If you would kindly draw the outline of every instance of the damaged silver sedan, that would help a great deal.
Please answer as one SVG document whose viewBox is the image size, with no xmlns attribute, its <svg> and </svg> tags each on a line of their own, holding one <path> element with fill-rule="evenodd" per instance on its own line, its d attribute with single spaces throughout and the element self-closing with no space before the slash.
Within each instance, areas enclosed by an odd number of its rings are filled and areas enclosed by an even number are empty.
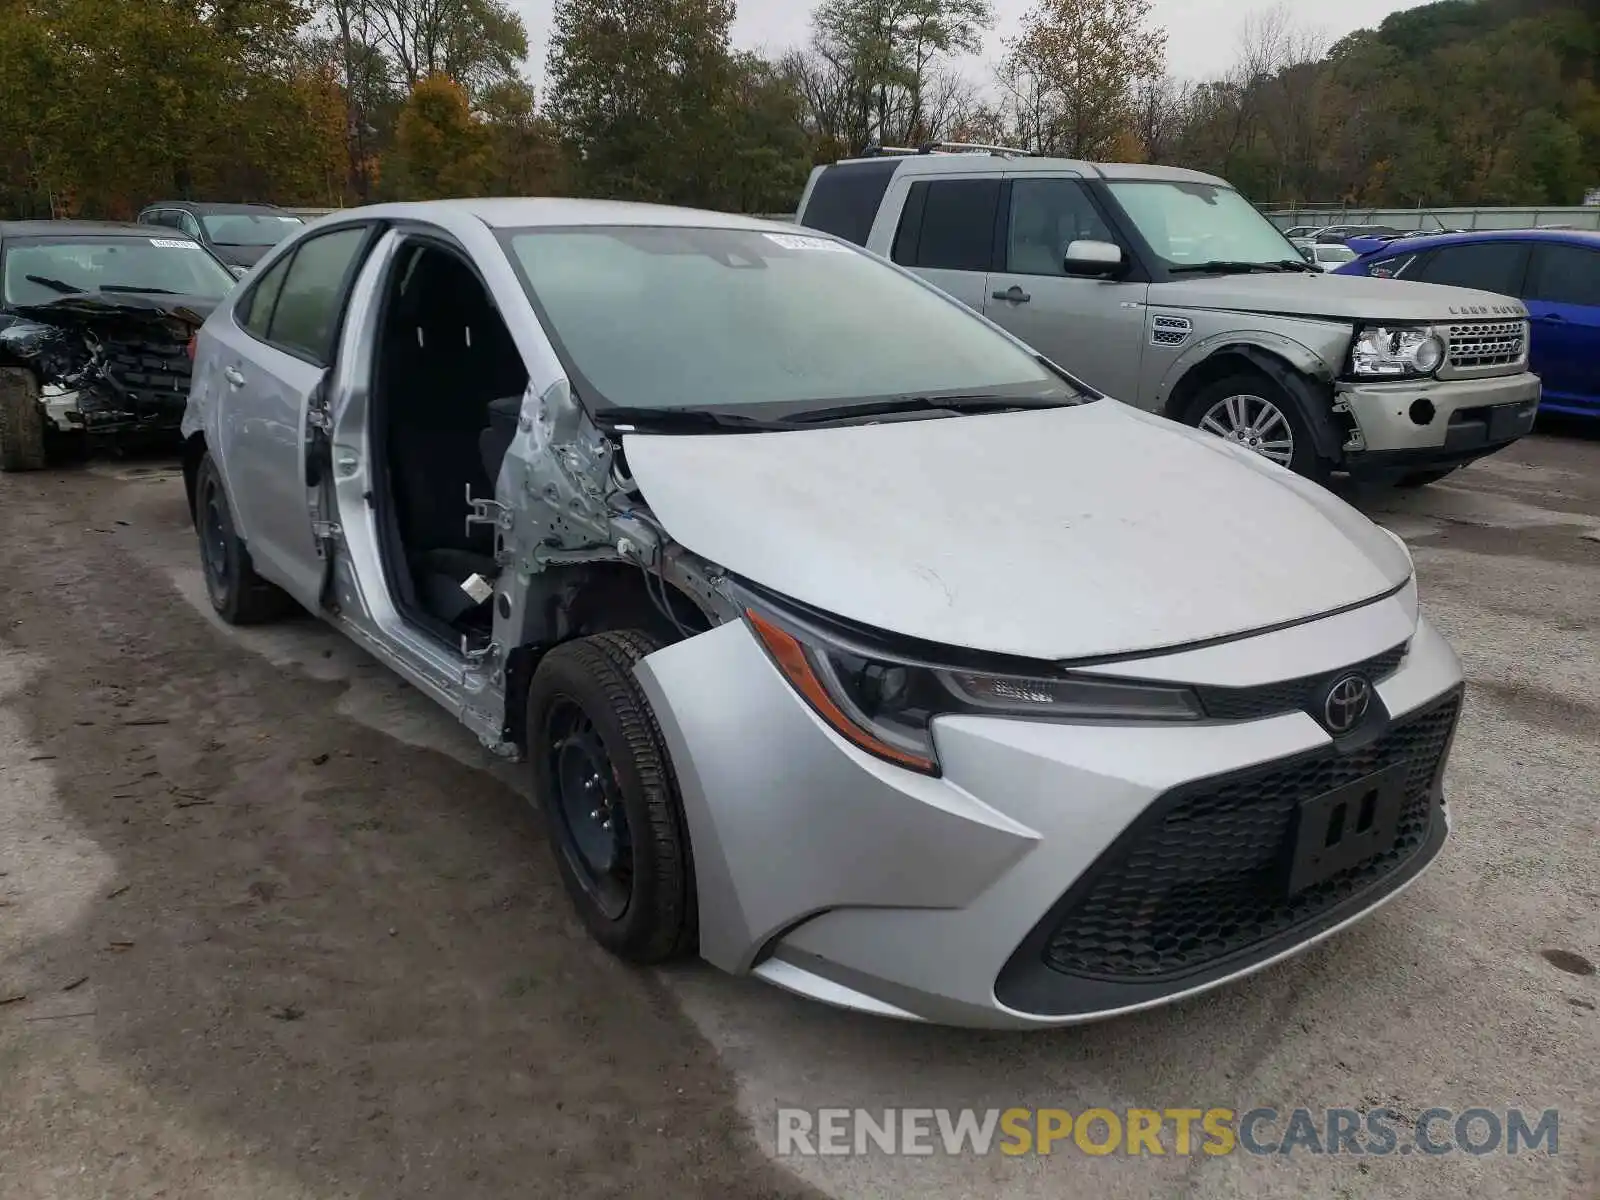
<svg viewBox="0 0 1600 1200">
<path fill-rule="evenodd" d="M 1398 895 L 1437 858 L 1450 829 L 1441 782 L 1462 699 L 1458 659 L 1423 615 L 1406 546 L 1322 489 L 1243 449 L 1104 397 L 912 274 L 828 236 L 741 217 L 599 202 L 484 199 L 341 212 L 274 248 L 199 332 L 184 468 L 211 603 L 228 622 L 262 622 L 298 604 L 330 621 L 450 711 L 496 753 L 527 763 L 566 891 L 597 941 L 641 964 L 690 953 L 821 1001 L 900 1019 L 1021 1027 L 1077 1022 L 1145 1008 L 1234 980 L 1330 936 Z"/>
<path fill-rule="evenodd" d="M 189 345 L 198 327 L 235 282 L 234 276 L 198 243 L 182 235 L 154 232 L 151 227 L 98 222 L 0 222 L 0 471 L 39 470 L 53 453 L 72 457 L 95 447 L 175 446 L 190 387 Z"/>
</svg>

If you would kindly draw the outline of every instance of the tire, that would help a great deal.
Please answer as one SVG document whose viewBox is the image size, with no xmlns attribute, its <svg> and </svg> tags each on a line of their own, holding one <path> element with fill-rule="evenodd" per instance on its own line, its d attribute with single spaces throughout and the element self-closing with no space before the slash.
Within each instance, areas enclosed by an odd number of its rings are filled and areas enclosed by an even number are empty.
<svg viewBox="0 0 1600 1200">
<path fill-rule="evenodd" d="M 663 643 L 641 631 L 601 633 L 562 644 L 546 654 L 531 679 L 527 704 L 527 744 L 535 791 L 563 883 L 590 934 L 607 950 L 632 964 L 655 964 L 690 954 L 696 943 L 697 917 L 692 858 L 675 777 L 655 716 L 632 671 L 636 663 Z"/>
<path fill-rule="evenodd" d="M 209 452 L 201 460 L 196 477 L 194 518 L 208 595 L 215 611 L 230 625 L 254 625 L 277 619 L 293 609 L 293 600 L 274 585 L 260 578 L 254 571 L 247 548 L 237 534 L 222 477 Z"/>
<path fill-rule="evenodd" d="M 38 381 L 31 371 L 20 368 L 0 368 L 0 472 L 38 471 L 46 466 L 45 435 L 45 416 L 41 405 Z"/>
<path fill-rule="evenodd" d="M 1186 405 L 1181 419 L 1193 428 L 1235 441 L 1305 477 L 1324 483 L 1330 466 L 1316 451 L 1310 424 L 1295 397 L 1263 373 L 1247 371 L 1228 376 L 1203 387 Z"/>
<path fill-rule="evenodd" d="M 1454 473 L 1459 467 L 1449 467 L 1411 473 L 1404 476 L 1397 480 L 1395 486 L 1400 488 L 1413 489 L 1424 487 L 1440 481 Z"/>
</svg>

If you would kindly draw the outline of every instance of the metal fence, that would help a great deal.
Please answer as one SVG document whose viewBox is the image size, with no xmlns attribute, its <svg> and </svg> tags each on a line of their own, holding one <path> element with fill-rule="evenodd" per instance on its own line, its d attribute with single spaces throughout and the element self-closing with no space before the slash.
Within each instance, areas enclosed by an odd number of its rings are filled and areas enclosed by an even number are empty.
<svg viewBox="0 0 1600 1200">
<path fill-rule="evenodd" d="M 1403 230 L 1478 229 L 1486 230 L 1561 227 L 1585 230 L 1600 230 L 1600 206 L 1572 207 L 1541 207 L 1389 209 L 1307 205 L 1296 208 L 1266 208 L 1264 213 L 1280 228 L 1357 224 L 1380 225 Z"/>
</svg>

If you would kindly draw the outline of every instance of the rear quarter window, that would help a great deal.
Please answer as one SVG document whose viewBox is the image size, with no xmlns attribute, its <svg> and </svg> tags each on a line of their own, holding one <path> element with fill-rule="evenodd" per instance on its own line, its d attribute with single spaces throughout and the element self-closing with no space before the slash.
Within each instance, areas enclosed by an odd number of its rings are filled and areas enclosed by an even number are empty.
<svg viewBox="0 0 1600 1200">
<path fill-rule="evenodd" d="M 832 234 L 860 246 L 866 245 L 880 206 L 899 163 L 893 159 L 859 163 L 839 164 L 825 168 L 816 179 L 804 212 L 800 216 L 799 225 Z"/>
</svg>

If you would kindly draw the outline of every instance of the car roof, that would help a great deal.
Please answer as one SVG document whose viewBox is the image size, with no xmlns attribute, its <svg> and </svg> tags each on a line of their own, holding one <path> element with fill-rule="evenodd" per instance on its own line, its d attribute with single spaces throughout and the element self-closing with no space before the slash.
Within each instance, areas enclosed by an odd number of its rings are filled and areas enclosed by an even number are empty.
<svg viewBox="0 0 1600 1200">
<path fill-rule="evenodd" d="M 28 221 L 0 221 L 0 239 L 23 237 L 58 236 L 62 237 L 89 236 L 112 234 L 147 237 L 151 237 L 151 226 L 127 222 L 76 220 L 32 220 Z"/>
<path fill-rule="evenodd" d="M 713 211 L 620 201 L 555 198 L 510 197 L 506 198 L 470 198 L 381 204 L 339 210 L 315 223 L 319 230 L 351 221 L 376 219 L 433 221 L 446 216 L 471 216 L 493 229 L 617 225 L 743 229 L 796 233 L 794 224 Z M 815 237 L 815 231 L 803 231 Z"/>
<path fill-rule="evenodd" d="M 1024 155 L 1020 152 L 1013 154 L 967 153 L 912 154 L 846 159 L 832 165 L 832 169 L 847 169 L 876 164 L 881 171 L 883 162 L 894 162 L 901 173 L 918 175 L 959 174 L 1058 174 L 1065 171 L 1088 178 L 1097 178 L 1110 181 L 1152 181 L 1208 184 L 1232 189 L 1232 185 L 1222 178 L 1189 169 L 1149 164 L 1105 163 Z"/>
<path fill-rule="evenodd" d="M 1600 250 L 1600 231 L 1536 229 L 1482 230 L 1459 233 L 1445 233 L 1404 238 L 1384 245 L 1371 252 L 1372 256 L 1386 255 L 1390 251 L 1412 253 L 1445 246 L 1506 241 L 1522 241 L 1576 244 Z"/>
<path fill-rule="evenodd" d="M 199 202 L 183 200 L 163 200 L 147 204 L 141 211 L 150 211 L 156 209 L 179 209 L 200 215 L 213 214 L 229 214 L 272 213 L 288 215 L 288 211 L 277 205 L 266 203 L 216 202 Z"/>
</svg>

